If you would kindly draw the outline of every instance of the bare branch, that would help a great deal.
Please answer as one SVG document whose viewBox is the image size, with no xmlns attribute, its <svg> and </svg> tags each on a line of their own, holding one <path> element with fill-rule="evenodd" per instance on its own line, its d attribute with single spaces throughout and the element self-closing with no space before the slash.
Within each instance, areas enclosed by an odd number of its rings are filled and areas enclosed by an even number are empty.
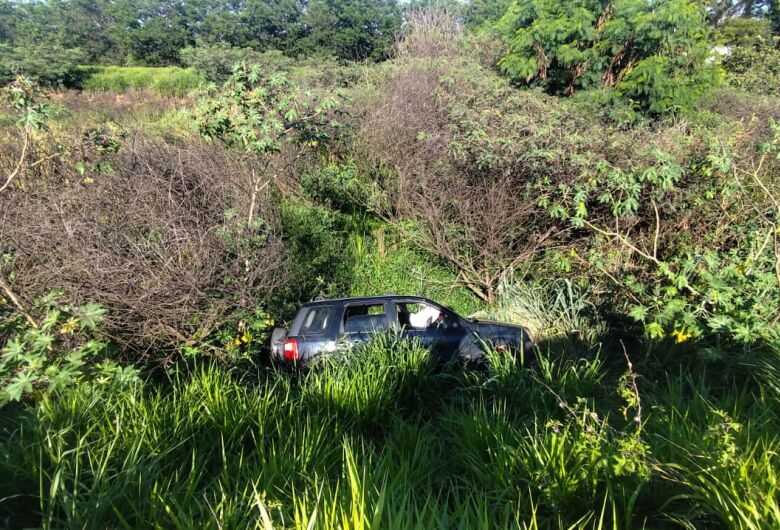
<svg viewBox="0 0 780 530">
<path fill-rule="evenodd" d="M 40 327 L 37 323 L 19 300 L 18 298 L 8 285 L 0 278 L 0 288 L 8 299 L 16 308 L 32 327 L 37 329 Z"/>
<path fill-rule="evenodd" d="M 21 154 L 16 165 L 15 169 L 8 174 L 6 178 L 5 182 L 0 188 L 0 192 L 2 192 L 10 185 L 12 181 L 19 173 L 27 157 L 27 152 L 29 145 L 29 134 L 27 131 L 23 131 L 23 144 Z"/>
</svg>

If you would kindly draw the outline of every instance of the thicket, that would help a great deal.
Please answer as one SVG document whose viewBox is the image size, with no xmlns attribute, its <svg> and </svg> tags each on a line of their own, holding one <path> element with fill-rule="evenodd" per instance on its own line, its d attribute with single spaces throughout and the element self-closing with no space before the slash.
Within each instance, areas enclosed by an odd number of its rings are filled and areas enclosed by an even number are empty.
<svg viewBox="0 0 780 530">
<path fill-rule="evenodd" d="M 517 278 L 532 280 L 548 274 L 569 274 L 599 286 L 599 299 L 620 314 L 630 313 L 651 337 L 695 342 L 706 355 L 719 358 L 736 343 L 761 344 L 775 340 L 775 275 L 774 209 L 777 140 L 772 118 L 778 114 L 771 101 L 760 115 L 730 115 L 735 109 L 719 109 L 698 121 L 661 120 L 629 127 L 603 117 L 595 122 L 586 103 L 558 99 L 533 91 L 518 91 L 460 46 L 460 23 L 448 16 L 421 12 L 409 18 L 409 28 L 394 61 L 366 71 L 364 84 L 322 71 L 308 92 L 300 86 L 313 80 L 308 70 L 285 74 L 284 62 L 274 69 L 240 66 L 221 90 L 212 89 L 194 113 L 202 135 L 225 142 L 233 153 L 205 150 L 195 139 L 183 146 L 159 146 L 135 132 L 123 139 L 109 128 L 93 128 L 76 137 L 11 129 L 28 147 L 6 150 L 4 167 L 8 175 L 24 170 L 4 196 L 5 231 L 14 236 L 4 246 L 17 267 L 38 267 L 40 273 L 18 274 L 23 301 L 29 305 L 48 288 L 67 287 L 76 292 L 78 267 L 60 277 L 50 270 L 68 271 L 70 255 L 94 259 L 91 248 L 84 252 L 62 245 L 61 251 L 43 248 L 56 235 L 30 226 L 56 226 L 50 204 L 57 199 L 77 220 L 87 215 L 86 205 L 141 193 L 147 206 L 163 199 L 142 195 L 171 187 L 171 174 L 196 179 L 182 196 L 168 193 L 170 204 L 183 208 L 201 192 L 201 157 L 220 160 L 207 171 L 209 181 L 217 185 L 219 164 L 249 180 L 241 184 L 222 177 L 228 197 L 212 199 L 214 210 L 197 230 L 207 231 L 244 220 L 248 229 L 276 235 L 295 255 L 288 268 L 304 279 L 284 296 L 271 297 L 282 315 L 290 315 L 296 304 L 310 296 L 342 294 L 350 290 L 349 253 L 342 251 L 361 237 L 373 242 L 375 228 L 384 223 L 420 251 L 433 257 L 484 303 L 495 304 L 500 286 Z M 206 336 L 188 304 L 177 304 L 183 313 L 177 324 L 157 324 L 177 331 L 166 335 L 189 341 Z M 73 304 L 96 301 L 119 308 L 121 295 L 93 296 L 74 294 Z M 158 230 L 176 221 L 160 218 L 147 229 L 156 239 Z M 145 170 L 150 190 L 129 189 Z M 273 203 L 266 216 L 256 217 L 259 199 Z M 210 279 L 196 289 L 221 298 Z M 335 98 L 325 86 L 334 79 L 343 85 Z M 232 204 L 247 185 L 246 206 Z M 74 239 L 98 243 L 105 232 Z M 171 215 L 176 208 L 149 206 L 149 215 L 160 209 Z M 207 279 L 227 275 L 218 269 L 203 274 Z M 106 243 L 128 254 L 120 240 Z M 221 260 L 209 256 L 203 264 L 217 265 Z M 133 329 L 127 336 L 148 336 Z"/>
<path fill-rule="evenodd" d="M 280 52 L 275 50 L 263 52 L 259 52 L 250 48 L 233 46 L 223 42 L 214 44 L 202 44 L 182 49 L 180 55 L 184 64 L 202 74 L 208 82 L 221 83 L 227 80 L 231 75 L 236 64 L 244 62 L 251 64 L 261 65 L 265 68 L 279 69 L 281 67 L 289 67 L 295 64 L 295 60 L 287 58 Z"/>
<path fill-rule="evenodd" d="M 0 42 L 0 84 L 5 85 L 14 80 L 17 75 L 22 74 L 33 78 L 41 85 L 52 88 L 72 88 L 80 86 L 85 76 L 79 65 L 85 55 L 78 49 L 66 49 L 60 46 L 52 45 L 13 46 L 12 44 Z"/>
<path fill-rule="evenodd" d="M 393 61 L 355 75 L 334 64 L 314 73 L 305 67 L 286 71 L 287 59 L 271 67 L 239 65 L 221 88 L 211 87 L 192 114 L 201 135 L 228 145 L 225 151 L 185 135 L 173 146 L 114 126 L 85 128 L 80 136 L 38 130 L 31 124 L 7 131 L 10 148 L 2 155 L 9 188 L 2 198 L 5 263 L 23 305 L 30 306 L 50 289 L 64 288 L 72 305 L 95 301 L 109 308 L 108 328 L 132 347 L 163 346 L 168 356 L 179 342 L 221 344 L 221 339 L 207 339 L 226 322 L 247 322 L 228 315 L 272 309 L 278 318 L 289 318 L 300 302 L 317 295 L 334 296 L 352 292 L 356 259 L 365 247 L 376 249 L 383 261 L 381 233 L 404 239 L 403 248 L 422 254 L 484 304 L 494 306 L 504 285 L 564 274 L 599 293 L 593 300 L 618 319 L 628 314 L 649 338 L 693 343 L 691 351 L 703 358 L 720 361 L 749 350 L 763 358 L 777 341 L 777 244 L 776 240 L 777 104 L 767 99 L 760 114 L 746 108 L 757 102 L 724 90 L 690 120 L 662 119 L 628 125 L 591 112 L 591 101 L 559 99 L 536 91 L 520 91 L 480 62 L 477 53 L 462 45 L 460 23 L 447 14 L 416 12 Z M 44 104 L 17 108 L 23 120 L 43 115 Z M 298 280 L 280 289 L 274 271 L 283 269 Z M 83 280 L 85 263 L 99 263 L 95 282 Z M 26 139 L 21 149 L 12 147 L 14 138 Z M 108 215 L 120 196 L 119 215 Z M 168 294 L 156 300 L 151 287 Z M 376 285 L 409 283 L 377 280 Z M 479 308 L 462 298 L 462 307 Z"/>
<path fill-rule="evenodd" d="M 534 280 L 562 272 L 601 285 L 604 300 L 619 313 L 631 313 L 654 338 L 703 339 L 699 347 L 713 357 L 722 357 L 725 339 L 751 343 L 775 340 L 777 286 L 773 221 L 768 216 L 756 224 L 754 212 L 774 211 L 777 136 L 773 124 L 778 108 L 773 104 L 748 124 L 736 124 L 732 109 L 722 109 L 715 125 L 667 120 L 628 128 L 620 123 L 596 121 L 579 105 L 530 91 L 519 91 L 454 47 L 432 56 L 430 46 L 412 47 L 413 39 L 394 62 L 377 72 L 370 91 L 356 98 L 355 107 L 361 110 L 356 143 L 364 171 L 374 176 L 362 191 L 361 201 L 421 248 L 451 265 L 465 285 L 491 305 L 501 285 L 516 276 Z M 750 267 L 751 275 L 732 273 Z"/>
<path fill-rule="evenodd" d="M 53 290 L 62 289 L 69 300 L 81 303 L 96 302 L 107 308 L 106 327 L 114 339 L 134 349 L 168 348 L 205 339 L 221 327 L 249 318 L 262 303 L 263 295 L 281 282 L 285 251 L 282 245 L 277 210 L 271 206 L 269 190 L 252 195 L 252 170 L 217 147 L 195 142 L 175 147 L 136 134 L 115 146 L 120 151 L 100 168 L 58 162 L 59 168 L 40 165 L 34 178 L 28 174 L 24 192 L 13 190 L 4 197 L 0 223 L 4 244 L 3 274 L 13 274 L 13 286 L 25 306 Z M 72 160 L 84 156 L 75 146 L 61 157 Z M 251 208 L 257 221 L 245 223 Z"/>
</svg>

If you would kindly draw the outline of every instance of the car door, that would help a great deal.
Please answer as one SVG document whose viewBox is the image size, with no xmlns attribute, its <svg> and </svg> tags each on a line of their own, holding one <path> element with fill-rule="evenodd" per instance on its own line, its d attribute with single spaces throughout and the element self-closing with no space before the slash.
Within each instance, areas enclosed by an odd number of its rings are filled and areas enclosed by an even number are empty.
<svg viewBox="0 0 780 530">
<path fill-rule="evenodd" d="M 396 316 L 395 326 L 399 331 L 402 337 L 417 341 L 424 347 L 430 350 L 433 355 L 440 360 L 446 362 L 458 354 L 460 343 L 466 335 L 466 331 L 455 314 L 448 310 L 426 302 L 418 301 L 397 301 L 393 304 L 395 308 L 390 312 Z M 418 318 L 431 315 L 434 318 Z"/>
<path fill-rule="evenodd" d="M 388 317 L 387 304 L 383 301 L 372 301 L 368 302 L 356 302 L 345 305 L 340 326 L 340 346 L 344 349 L 369 341 L 375 337 L 377 333 L 388 332 L 391 328 L 391 323 Z"/>
</svg>

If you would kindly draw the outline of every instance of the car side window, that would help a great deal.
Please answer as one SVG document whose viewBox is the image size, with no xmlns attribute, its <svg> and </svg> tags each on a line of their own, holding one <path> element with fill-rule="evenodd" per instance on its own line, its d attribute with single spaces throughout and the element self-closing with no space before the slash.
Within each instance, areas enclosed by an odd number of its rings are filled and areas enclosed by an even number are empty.
<svg viewBox="0 0 780 530">
<path fill-rule="evenodd" d="M 343 324 L 343 329 L 345 333 L 361 333 L 386 330 L 388 326 L 385 311 L 384 303 L 373 304 L 366 304 L 350 305 L 345 308 Z"/>
<path fill-rule="evenodd" d="M 326 332 L 330 319 L 330 315 L 332 311 L 332 306 L 323 306 L 310 309 L 301 326 L 300 333 L 305 334 L 320 334 Z"/>
<path fill-rule="evenodd" d="M 443 313 L 440 309 L 428 304 L 423 303 L 405 302 L 399 302 L 395 304 L 399 326 L 412 330 L 425 330 L 431 328 L 440 323 L 443 317 Z"/>
</svg>

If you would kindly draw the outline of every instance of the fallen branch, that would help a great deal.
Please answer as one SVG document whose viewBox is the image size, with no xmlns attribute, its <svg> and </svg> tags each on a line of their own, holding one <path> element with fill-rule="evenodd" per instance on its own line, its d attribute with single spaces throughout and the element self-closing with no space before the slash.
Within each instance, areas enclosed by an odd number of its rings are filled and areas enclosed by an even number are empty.
<svg viewBox="0 0 780 530">
<path fill-rule="evenodd" d="M 39 326 L 20 301 L 7 284 L 2 280 L 0 280 L 0 288 L 3 292 L 5 297 L 14 305 L 19 312 L 28 322 L 33 328 L 38 329 Z"/>
</svg>

